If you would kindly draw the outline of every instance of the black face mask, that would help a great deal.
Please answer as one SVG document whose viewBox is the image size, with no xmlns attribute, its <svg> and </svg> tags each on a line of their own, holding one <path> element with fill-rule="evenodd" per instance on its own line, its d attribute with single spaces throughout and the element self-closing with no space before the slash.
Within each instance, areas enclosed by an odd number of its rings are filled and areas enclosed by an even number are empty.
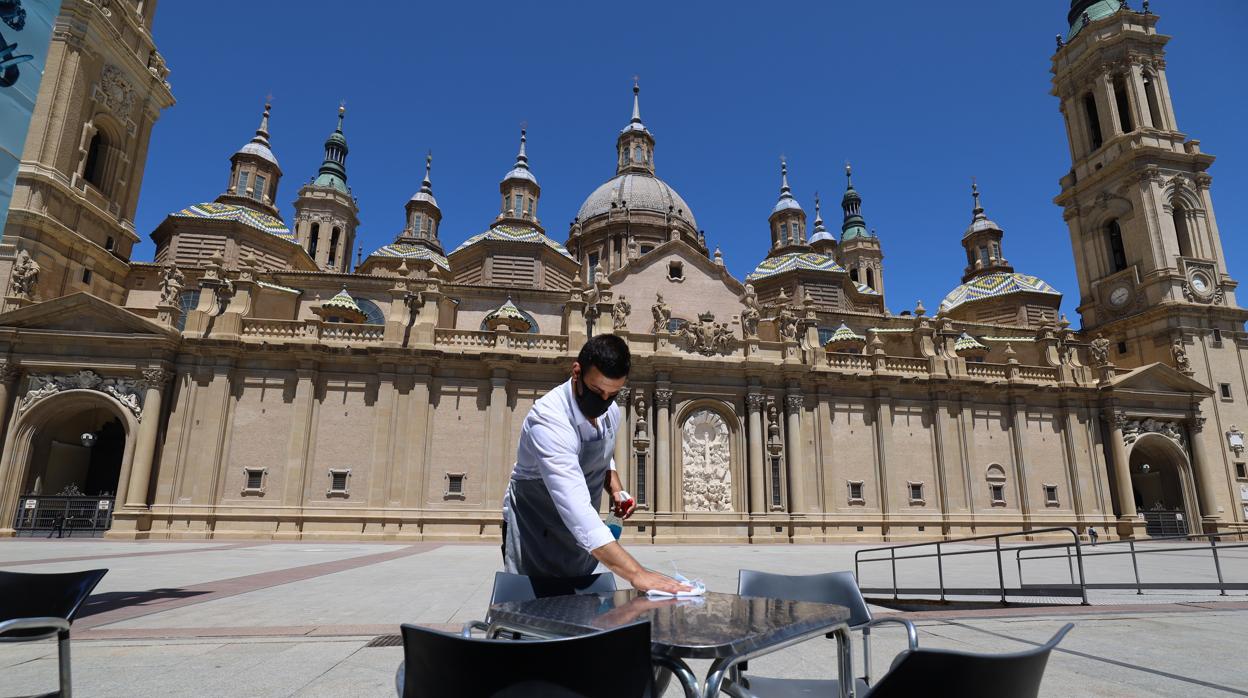
<svg viewBox="0 0 1248 698">
<path fill-rule="evenodd" d="M 608 409 L 612 401 L 603 398 L 596 392 L 585 386 L 582 379 L 577 379 L 574 394 L 578 407 L 584 416 L 588 419 L 594 419 L 604 414 Z"/>
</svg>

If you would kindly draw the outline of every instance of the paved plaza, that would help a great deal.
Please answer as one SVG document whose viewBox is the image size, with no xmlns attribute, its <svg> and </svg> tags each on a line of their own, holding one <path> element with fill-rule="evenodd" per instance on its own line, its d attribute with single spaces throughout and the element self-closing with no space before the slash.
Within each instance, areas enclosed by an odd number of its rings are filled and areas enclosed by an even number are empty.
<svg viewBox="0 0 1248 698">
<path fill-rule="evenodd" d="M 130 542 L 18 539 L 0 542 L 0 569 L 43 573 L 106 567 L 109 571 L 74 626 L 73 663 L 76 694 L 83 696 L 393 696 L 393 679 L 402 648 L 367 646 L 376 636 L 396 633 L 400 621 L 450 629 L 484 614 L 500 556 L 496 544 L 402 544 L 225 542 Z M 1077 625 L 1050 660 L 1043 696 L 1150 696 L 1248 695 L 1248 672 L 1243 671 L 1242 649 L 1248 642 L 1248 596 L 1244 592 L 1100 591 L 1090 592 L 1091 606 L 983 608 L 913 612 L 923 646 L 994 652 L 1020 650 L 1045 640 L 1068 620 Z M 853 568 L 854 553 L 861 545 L 777 546 L 634 546 L 630 549 L 648 566 L 704 580 L 711 591 L 735 592 L 738 569 L 749 568 L 797 574 Z M 56 646 L 47 642 L 0 646 L 0 696 L 22 695 L 55 689 Z M 834 646 L 820 639 L 750 662 L 753 673 L 821 678 L 834 672 Z M 1207 545 L 1141 557 L 1141 575 L 1146 579 L 1217 580 Z M 994 554 L 951 557 L 945 571 L 948 585 L 991 586 L 998 580 Z M 1134 577 L 1129 557 L 1088 557 L 1088 582 L 1129 581 Z M 1068 582 L 1068 568 L 1064 559 L 1026 563 L 1026 583 Z M 1219 558 L 1226 581 L 1248 581 L 1248 549 L 1228 549 Z M 873 640 L 878 672 L 905 643 L 897 630 L 881 629 Z M 935 584 L 935 567 L 928 560 L 900 564 L 898 574 L 904 584 Z M 864 586 L 888 582 L 888 565 L 862 571 Z M 1003 570 L 1008 586 L 1017 584 L 1017 565 L 1008 550 Z M 704 675 L 706 662 L 691 662 Z"/>
</svg>

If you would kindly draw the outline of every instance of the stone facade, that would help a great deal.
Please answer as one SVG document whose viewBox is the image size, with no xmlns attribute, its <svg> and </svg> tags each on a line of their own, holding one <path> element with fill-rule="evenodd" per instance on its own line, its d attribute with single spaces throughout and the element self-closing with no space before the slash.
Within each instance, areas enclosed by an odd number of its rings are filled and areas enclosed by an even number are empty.
<svg viewBox="0 0 1248 698">
<path fill-rule="evenodd" d="M 624 532 L 630 541 L 767 542 L 934 538 L 1058 527 L 1104 527 L 1119 536 L 1144 535 L 1161 514 L 1195 529 L 1246 520 L 1237 482 L 1245 411 L 1245 311 L 1238 309 L 1209 199 L 1208 156 L 1174 128 L 1155 17 L 1110 4 L 1075 0 L 1068 39 L 1054 57 L 1054 86 L 1066 113 L 1074 164 L 1058 199 L 1071 226 L 1084 332 L 1058 315 L 1058 291 L 1005 261 L 1003 228 L 988 218 L 976 186 L 962 281 L 932 314 L 921 306 L 894 316 L 885 309 L 883 241 L 866 224 L 864 198 L 847 178 L 840 240 L 826 229 L 818 203 L 812 229 L 783 172 L 765 257 L 744 281 L 732 277 L 683 198 L 656 175 L 656 141 L 642 120 L 636 86 L 631 120 L 617 135 L 616 175 L 588 195 L 562 244 L 549 237 L 536 215 L 541 192 L 522 137 L 517 161 L 500 182 L 500 210 L 480 216 L 485 229 L 446 253 L 429 157 L 421 187 L 405 204 L 405 228 L 351 271 L 348 258 L 358 214 L 348 186 L 342 111 L 317 179 L 301 189 L 293 233 L 273 205 L 281 172 L 269 143 L 269 108 L 255 137 L 231 157 L 230 185 L 217 199 L 175 212 L 154 231 L 155 264 L 113 255 L 112 287 L 43 284 L 76 259 L 57 239 L 94 240 L 94 227 L 55 229 L 55 212 L 20 205 L 3 238 L 19 271 L 0 321 L 0 421 L 7 424 L 0 460 L 0 532 L 11 532 L 20 501 L 68 473 L 49 453 L 66 451 L 67 424 L 105 424 L 123 435 L 112 452 L 117 507 L 111 536 L 153 538 L 340 538 L 474 540 L 499 536 L 500 506 L 523 418 L 536 399 L 566 378 L 571 360 L 589 335 L 606 331 L 625 337 L 634 353 L 634 370 L 619 402 L 626 419 L 614 452 L 622 479 L 642 505 Z M 92 116 L 79 109 L 68 124 L 61 93 L 47 92 L 36 119 L 71 132 Z M 147 130 L 139 129 L 128 180 L 136 191 Z M 162 81 L 146 98 L 151 119 L 172 101 Z M 108 19 L 96 4 L 70 1 L 65 15 Z M 53 160 L 70 156 L 40 143 L 35 127 L 28 148 Z M 60 33 L 53 56 L 82 43 Z M 1093 148 L 1089 114 L 1106 117 Z M 1112 109 L 1123 99 L 1137 117 L 1128 123 Z M 115 103 L 130 93 L 113 89 L 100 98 Z M 118 51 L 113 36 L 87 40 Z"/>
</svg>

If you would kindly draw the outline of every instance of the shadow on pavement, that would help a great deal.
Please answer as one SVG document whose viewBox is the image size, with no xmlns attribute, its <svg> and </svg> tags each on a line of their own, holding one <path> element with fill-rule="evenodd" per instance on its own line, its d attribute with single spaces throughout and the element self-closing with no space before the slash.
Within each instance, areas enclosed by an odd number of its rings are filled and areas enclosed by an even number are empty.
<svg viewBox="0 0 1248 698">
<path fill-rule="evenodd" d="M 188 598 L 200 595 L 212 593 L 208 590 L 192 591 L 175 588 L 171 589 L 155 589 L 143 591 L 127 591 L 109 592 L 92 595 L 87 599 L 77 617 L 82 618 L 122 608 L 145 605 L 150 603 L 174 599 Z"/>
</svg>

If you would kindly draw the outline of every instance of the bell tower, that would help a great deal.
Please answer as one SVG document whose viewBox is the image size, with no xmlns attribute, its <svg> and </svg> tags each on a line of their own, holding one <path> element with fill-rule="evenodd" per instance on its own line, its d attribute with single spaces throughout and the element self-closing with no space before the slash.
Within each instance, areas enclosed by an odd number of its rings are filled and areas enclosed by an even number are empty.
<svg viewBox="0 0 1248 698">
<path fill-rule="evenodd" d="M 1167 81 L 1165 47 L 1171 38 L 1157 32 L 1158 18 L 1144 1 L 1139 11 L 1120 0 L 1073 0 L 1067 19 L 1070 30 L 1057 37 L 1057 50 L 1052 59 L 1053 95 L 1059 97 L 1073 163 L 1054 202 L 1061 206 L 1070 232 L 1080 292 L 1079 308 L 1087 338 L 1100 334 L 1109 342 L 1109 361 L 1127 369 L 1161 361 L 1214 390 L 1212 398 L 1198 400 L 1187 420 L 1194 472 L 1206 527 L 1217 520 L 1244 520 L 1232 452 L 1223 433 L 1248 420 L 1248 403 L 1239 366 L 1247 311 L 1236 306 L 1236 282 L 1229 273 L 1213 208 L 1209 170 L 1215 157 L 1201 151 L 1200 142 L 1181 132 Z"/>
</svg>

